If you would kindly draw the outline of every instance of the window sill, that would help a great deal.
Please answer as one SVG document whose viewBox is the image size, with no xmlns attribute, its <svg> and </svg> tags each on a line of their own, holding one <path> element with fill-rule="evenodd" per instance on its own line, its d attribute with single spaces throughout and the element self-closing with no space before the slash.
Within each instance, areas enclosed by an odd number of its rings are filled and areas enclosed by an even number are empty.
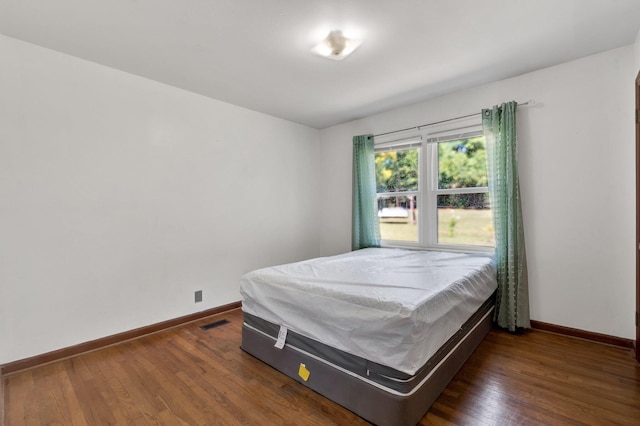
<svg viewBox="0 0 640 426">
<path fill-rule="evenodd" d="M 387 248 L 397 248 L 414 250 L 435 251 L 465 253 L 481 253 L 494 255 L 495 251 L 495 247 L 473 246 L 439 245 L 428 247 L 419 246 L 415 243 L 407 243 L 397 242 L 382 242 L 380 247 Z"/>
</svg>

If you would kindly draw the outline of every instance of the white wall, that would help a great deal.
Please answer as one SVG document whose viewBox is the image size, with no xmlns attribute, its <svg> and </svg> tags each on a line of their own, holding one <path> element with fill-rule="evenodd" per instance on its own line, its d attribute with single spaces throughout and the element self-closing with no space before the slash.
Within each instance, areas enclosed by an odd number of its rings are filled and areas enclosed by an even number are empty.
<svg viewBox="0 0 640 426">
<path fill-rule="evenodd" d="M 523 102 L 533 98 L 538 102 L 534 108 L 521 108 L 518 113 L 519 165 L 530 279 L 531 317 L 535 320 L 627 338 L 634 338 L 635 284 L 634 232 L 635 228 L 633 95 L 634 67 L 634 49 L 629 46 L 539 71 L 326 129 L 321 132 L 323 184 L 321 195 L 323 206 L 323 254 L 344 252 L 350 249 L 351 181 L 351 141 L 353 135 L 385 132 L 478 112 L 485 107 L 511 100 Z"/>
<path fill-rule="evenodd" d="M 320 252 L 314 243 L 318 240 L 319 138 L 318 131 L 8 38 L 0 35 L 0 309 L 0 364 L 240 300 L 238 281 L 241 274 L 258 267 L 316 256 Z M 195 305 L 193 291 L 203 289 L 204 301 Z"/>
<path fill-rule="evenodd" d="M 636 71 L 640 71 L 640 29 L 639 31 L 634 44 L 635 52 L 635 69 Z"/>
</svg>

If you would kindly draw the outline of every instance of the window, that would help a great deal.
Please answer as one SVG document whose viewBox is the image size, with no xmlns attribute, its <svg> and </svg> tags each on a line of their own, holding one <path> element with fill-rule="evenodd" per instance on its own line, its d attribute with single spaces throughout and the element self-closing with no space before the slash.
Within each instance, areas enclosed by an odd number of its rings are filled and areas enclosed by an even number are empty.
<svg viewBox="0 0 640 426">
<path fill-rule="evenodd" d="M 491 247 L 495 245 L 492 219 L 489 200 L 485 143 L 484 136 L 480 135 L 466 138 L 437 143 L 436 153 L 437 157 L 437 187 L 435 191 L 437 211 L 437 244 L 484 246 Z"/>
<path fill-rule="evenodd" d="M 376 153 L 375 157 L 378 212 L 382 242 L 386 246 L 412 246 L 443 249 L 459 249 L 467 251 L 489 251 L 495 244 L 488 190 L 485 141 L 478 123 L 462 127 L 445 129 L 431 128 L 409 138 L 398 140 L 376 140 Z"/>
<path fill-rule="evenodd" d="M 382 240 L 392 241 L 419 242 L 417 221 L 418 213 L 417 204 L 420 185 L 419 167 L 420 148 L 393 148 L 389 150 L 377 151 L 375 156 L 378 215 Z"/>
</svg>

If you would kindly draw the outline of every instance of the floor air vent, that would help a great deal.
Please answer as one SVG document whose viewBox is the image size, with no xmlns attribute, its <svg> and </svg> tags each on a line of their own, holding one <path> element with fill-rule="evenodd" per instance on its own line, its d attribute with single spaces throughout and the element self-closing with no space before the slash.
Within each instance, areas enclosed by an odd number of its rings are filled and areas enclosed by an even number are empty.
<svg viewBox="0 0 640 426">
<path fill-rule="evenodd" d="M 202 326 L 200 326 L 200 329 L 204 330 L 208 330 L 214 328 L 224 325 L 230 322 L 229 320 L 224 319 L 208 324 L 206 324 Z"/>
</svg>

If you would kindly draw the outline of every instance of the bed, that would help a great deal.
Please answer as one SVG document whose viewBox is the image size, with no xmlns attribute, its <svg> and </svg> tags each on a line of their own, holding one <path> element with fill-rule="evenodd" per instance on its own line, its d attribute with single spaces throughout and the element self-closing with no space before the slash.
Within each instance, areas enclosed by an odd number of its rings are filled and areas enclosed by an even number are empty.
<svg viewBox="0 0 640 426">
<path fill-rule="evenodd" d="M 408 425 L 417 423 L 491 328 L 494 293 L 497 287 L 492 257 L 486 255 L 380 248 L 369 248 L 340 255 L 260 269 L 246 274 L 241 280 L 242 307 L 244 315 L 242 334 L 242 349 L 294 379 L 370 421 L 380 425 Z"/>
</svg>

